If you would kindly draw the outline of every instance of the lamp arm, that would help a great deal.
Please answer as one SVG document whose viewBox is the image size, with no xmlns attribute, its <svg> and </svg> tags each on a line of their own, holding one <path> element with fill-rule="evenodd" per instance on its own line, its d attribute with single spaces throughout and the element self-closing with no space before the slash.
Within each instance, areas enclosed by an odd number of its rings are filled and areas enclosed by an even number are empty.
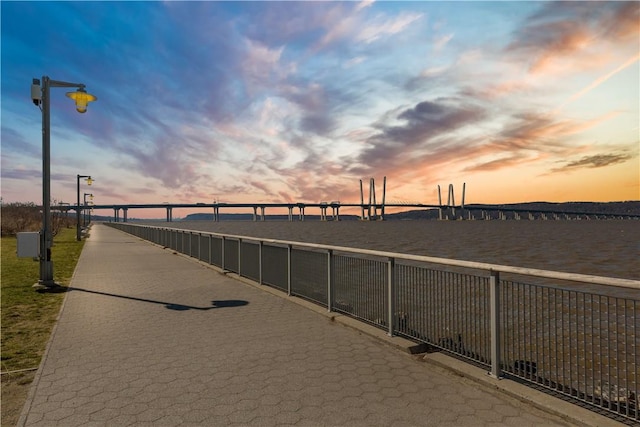
<svg viewBox="0 0 640 427">
<path fill-rule="evenodd" d="M 55 87 L 82 88 L 86 87 L 85 84 L 77 83 L 73 83 L 61 81 L 51 80 L 50 78 L 49 83 L 50 87 Z"/>
</svg>

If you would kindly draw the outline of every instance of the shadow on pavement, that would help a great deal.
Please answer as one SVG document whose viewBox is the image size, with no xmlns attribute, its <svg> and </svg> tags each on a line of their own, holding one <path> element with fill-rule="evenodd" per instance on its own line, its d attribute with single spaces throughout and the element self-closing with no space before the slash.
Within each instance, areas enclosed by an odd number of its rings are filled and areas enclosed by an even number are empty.
<svg viewBox="0 0 640 427">
<path fill-rule="evenodd" d="M 201 307 L 191 306 L 168 302 L 148 299 L 129 296 L 124 295 L 120 295 L 90 290 L 74 287 L 68 287 L 68 292 L 77 291 L 125 299 L 156 304 L 162 305 L 168 309 L 178 311 L 199 310 L 204 311 L 219 308 L 223 308 L 238 307 L 247 305 L 250 303 L 245 300 L 215 300 L 211 301 L 211 306 Z"/>
</svg>

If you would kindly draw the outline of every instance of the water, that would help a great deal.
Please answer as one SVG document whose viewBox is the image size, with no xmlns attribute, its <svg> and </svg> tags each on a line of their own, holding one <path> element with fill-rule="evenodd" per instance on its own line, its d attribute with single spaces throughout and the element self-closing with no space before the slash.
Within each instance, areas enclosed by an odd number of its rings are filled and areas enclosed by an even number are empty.
<svg viewBox="0 0 640 427">
<path fill-rule="evenodd" d="M 639 280 L 640 276 L 640 221 L 630 220 L 552 221 L 439 221 L 432 220 L 414 221 L 303 221 L 266 221 L 262 222 L 244 221 L 179 221 L 163 224 L 169 227 L 254 237 L 351 247 L 513 266 Z"/>
</svg>

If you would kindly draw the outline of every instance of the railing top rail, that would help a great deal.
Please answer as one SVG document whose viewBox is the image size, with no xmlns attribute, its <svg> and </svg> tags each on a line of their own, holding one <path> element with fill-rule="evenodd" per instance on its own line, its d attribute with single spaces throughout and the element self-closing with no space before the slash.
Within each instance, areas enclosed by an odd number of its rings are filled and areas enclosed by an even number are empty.
<svg viewBox="0 0 640 427">
<path fill-rule="evenodd" d="M 390 258 L 414 261 L 480 270 L 492 271 L 522 275 L 603 285 L 633 289 L 640 291 L 640 280 L 607 277 L 555 271 L 478 262 L 400 253 L 330 245 L 246 236 L 219 233 L 207 231 L 145 225 L 137 225 L 127 224 L 131 226 L 179 231 L 221 237 L 282 245 L 290 245 L 315 249 L 330 250 L 347 253 L 354 253 L 386 258 Z"/>
</svg>

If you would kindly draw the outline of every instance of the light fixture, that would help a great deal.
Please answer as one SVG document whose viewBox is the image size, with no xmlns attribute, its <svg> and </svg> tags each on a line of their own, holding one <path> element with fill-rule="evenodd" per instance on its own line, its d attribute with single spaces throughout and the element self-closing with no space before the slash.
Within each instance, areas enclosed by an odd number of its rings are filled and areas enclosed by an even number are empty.
<svg viewBox="0 0 640 427">
<path fill-rule="evenodd" d="M 80 113 L 86 113 L 88 103 L 92 102 L 97 100 L 97 97 L 91 94 L 87 93 L 84 87 L 80 87 L 74 92 L 67 92 L 66 96 L 74 100 L 76 105 L 76 110 Z"/>
</svg>

